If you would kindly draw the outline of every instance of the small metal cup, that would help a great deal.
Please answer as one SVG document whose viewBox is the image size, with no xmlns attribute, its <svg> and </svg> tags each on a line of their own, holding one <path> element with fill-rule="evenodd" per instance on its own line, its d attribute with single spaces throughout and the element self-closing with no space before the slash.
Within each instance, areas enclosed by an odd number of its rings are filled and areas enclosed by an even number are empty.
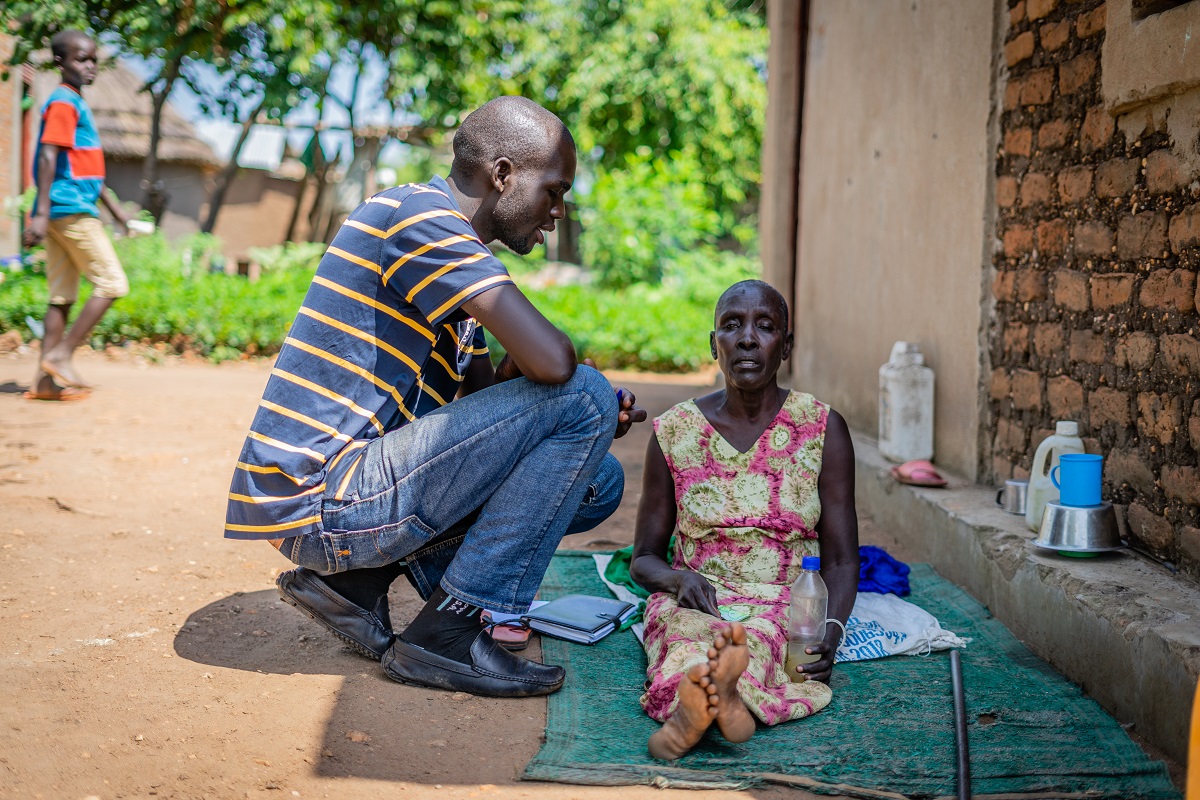
<svg viewBox="0 0 1200 800">
<path fill-rule="evenodd" d="M 1028 480 L 1007 479 L 1004 486 L 997 491 L 996 502 L 1006 513 L 1021 515 L 1025 514 L 1026 499 L 1028 486 Z"/>
</svg>

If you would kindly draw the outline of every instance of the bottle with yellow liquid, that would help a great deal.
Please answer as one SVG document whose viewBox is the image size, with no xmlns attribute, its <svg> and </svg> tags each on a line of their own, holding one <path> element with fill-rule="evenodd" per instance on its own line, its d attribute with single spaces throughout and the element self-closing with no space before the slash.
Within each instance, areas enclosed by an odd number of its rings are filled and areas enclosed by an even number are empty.
<svg viewBox="0 0 1200 800">
<path fill-rule="evenodd" d="M 798 683 L 806 680 L 805 674 L 799 671 L 799 667 L 819 660 L 820 655 L 806 653 L 805 648 L 822 642 L 825 636 L 828 601 L 828 591 L 819 573 L 820 559 L 816 556 L 804 556 L 802 562 L 802 571 L 791 587 L 788 638 L 785 666 L 789 679 Z"/>
</svg>

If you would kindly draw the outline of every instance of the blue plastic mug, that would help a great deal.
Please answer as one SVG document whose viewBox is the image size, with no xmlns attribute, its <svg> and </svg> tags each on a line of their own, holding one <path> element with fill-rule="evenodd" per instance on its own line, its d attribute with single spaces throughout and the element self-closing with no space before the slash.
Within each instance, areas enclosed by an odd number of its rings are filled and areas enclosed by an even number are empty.
<svg viewBox="0 0 1200 800">
<path fill-rule="evenodd" d="M 1059 462 L 1050 472 L 1051 481 L 1060 493 L 1059 504 L 1067 506 L 1095 506 L 1101 503 L 1101 485 L 1103 456 L 1088 454 L 1065 454 L 1060 457 Z"/>
</svg>

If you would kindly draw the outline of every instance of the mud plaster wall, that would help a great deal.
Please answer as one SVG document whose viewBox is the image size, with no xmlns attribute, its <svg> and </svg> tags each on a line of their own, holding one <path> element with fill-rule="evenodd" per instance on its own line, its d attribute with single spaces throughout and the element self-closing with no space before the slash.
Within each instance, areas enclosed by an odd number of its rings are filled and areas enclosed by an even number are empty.
<svg viewBox="0 0 1200 800">
<path fill-rule="evenodd" d="M 879 370 L 896 340 L 917 341 L 935 373 L 935 462 L 974 479 L 980 468 L 980 386 L 986 378 L 980 366 L 980 331 L 987 323 L 980 305 L 986 291 L 990 181 L 994 155 L 989 139 L 996 7 L 989 3 L 931 0 L 881 3 L 876 0 L 813 0 L 809 21 L 801 150 L 797 265 L 793 303 L 796 341 L 792 385 L 817 396 L 842 413 L 852 427 L 873 436 L 878 429 Z"/>
<path fill-rule="evenodd" d="M 1129 0 L 1066 2 L 1058 0 L 1010 0 L 1004 58 L 1007 68 L 995 182 L 998 247 L 993 264 L 995 312 L 989 338 L 992 371 L 987 389 L 993 423 L 992 464 L 995 480 L 1027 476 L 1035 448 L 1059 419 L 1079 420 L 1090 451 L 1105 454 L 1104 497 L 1113 500 L 1132 543 L 1200 577 L 1200 300 L 1196 272 L 1200 261 L 1200 146 L 1195 139 L 1200 105 L 1190 75 L 1200 84 L 1200 48 L 1188 59 L 1180 48 L 1200 32 L 1200 3 L 1196 0 L 1134 25 L 1129 20 Z M 1135 85 L 1139 77 L 1120 65 L 1137 63 L 1139 47 L 1174 48 L 1181 65 L 1174 80 L 1156 87 Z M 1136 37 L 1143 24 L 1164 25 L 1163 18 L 1180 33 L 1179 41 Z M 1120 52 L 1105 51 L 1106 26 L 1120 23 Z M 1106 88 L 1102 66 L 1113 65 L 1114 75 Z"/>
<path fill-rule="evenodd" d="M 19 69 L 14 73 L 8 75 L 6 80 L 0 81 L 0 200 L 14 197 L 21 193 L 21 127 L 22 121 L 21 104 L 22 86 Z M 15 216 L 4 212 L 0 208 L 0 257 L 18 254 L 20 247 L 19 237 L 20 222 Z M 6 63 L 12 53 L 15 40 L 0 34 L 0 64 Z M 5 66 L 0 66 L 0 75 L 7 71 Z"/>
</svg>

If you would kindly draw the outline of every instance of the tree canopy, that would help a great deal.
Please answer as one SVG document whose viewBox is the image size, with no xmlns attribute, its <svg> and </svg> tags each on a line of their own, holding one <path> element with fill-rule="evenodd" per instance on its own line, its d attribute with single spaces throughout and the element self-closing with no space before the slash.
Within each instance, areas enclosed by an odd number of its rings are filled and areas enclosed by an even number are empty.
<svg viewBox="0 0 1200 800">
<path fill-rule="evenodd" d="M 322 114 L 331 102 L 343 107 L 353 128 L 359 127 L 365 107 L 389 120 L 389 126 L 414 125 L 436 132 L 453 130 L 468 111 L 498 94 L 524 94 L 562 116 L 580 145 L 581 165 L 601 191 L 615 192 L 633 182 L 648 186 L 688 184 L 675 193 L 696 208 L 678 218 L 701 220 L 693 236 L 663 235 L 673 242 L 729 240 L 744 231 L 756 208 L 765 107 L 766 24 L 763 0 L 382 0 L 354 3 L 343 0 L 11 0 L 0 7 L 0 22 L 21 39 L 13 59 L 18 64 L 57 31 L 71 26 L 88 30 L 109 46 L 150 60 L 157 70 L 146 83 L 158 118 L 168 93 L 180 81 L 200 93 L 205 107 L 247 127 L 256 115 L 281 118 L 307 100 Z M 374 96 L 363 98 L 359 81 L 375 66 L 384 76 Z M 154 193 L 155 135 L 143 180 L 148 196 Z M 198 80 L 200 67 L 210 67 L 224 76 L 217 85 Z M 340 70 L 354 76 L 349 85 L 332 77 Z M 592 206 L 620 206 L 609 196 Z M 639 228 L 642 222 L 626 219 L 628 230 Z"/>
</svg>

